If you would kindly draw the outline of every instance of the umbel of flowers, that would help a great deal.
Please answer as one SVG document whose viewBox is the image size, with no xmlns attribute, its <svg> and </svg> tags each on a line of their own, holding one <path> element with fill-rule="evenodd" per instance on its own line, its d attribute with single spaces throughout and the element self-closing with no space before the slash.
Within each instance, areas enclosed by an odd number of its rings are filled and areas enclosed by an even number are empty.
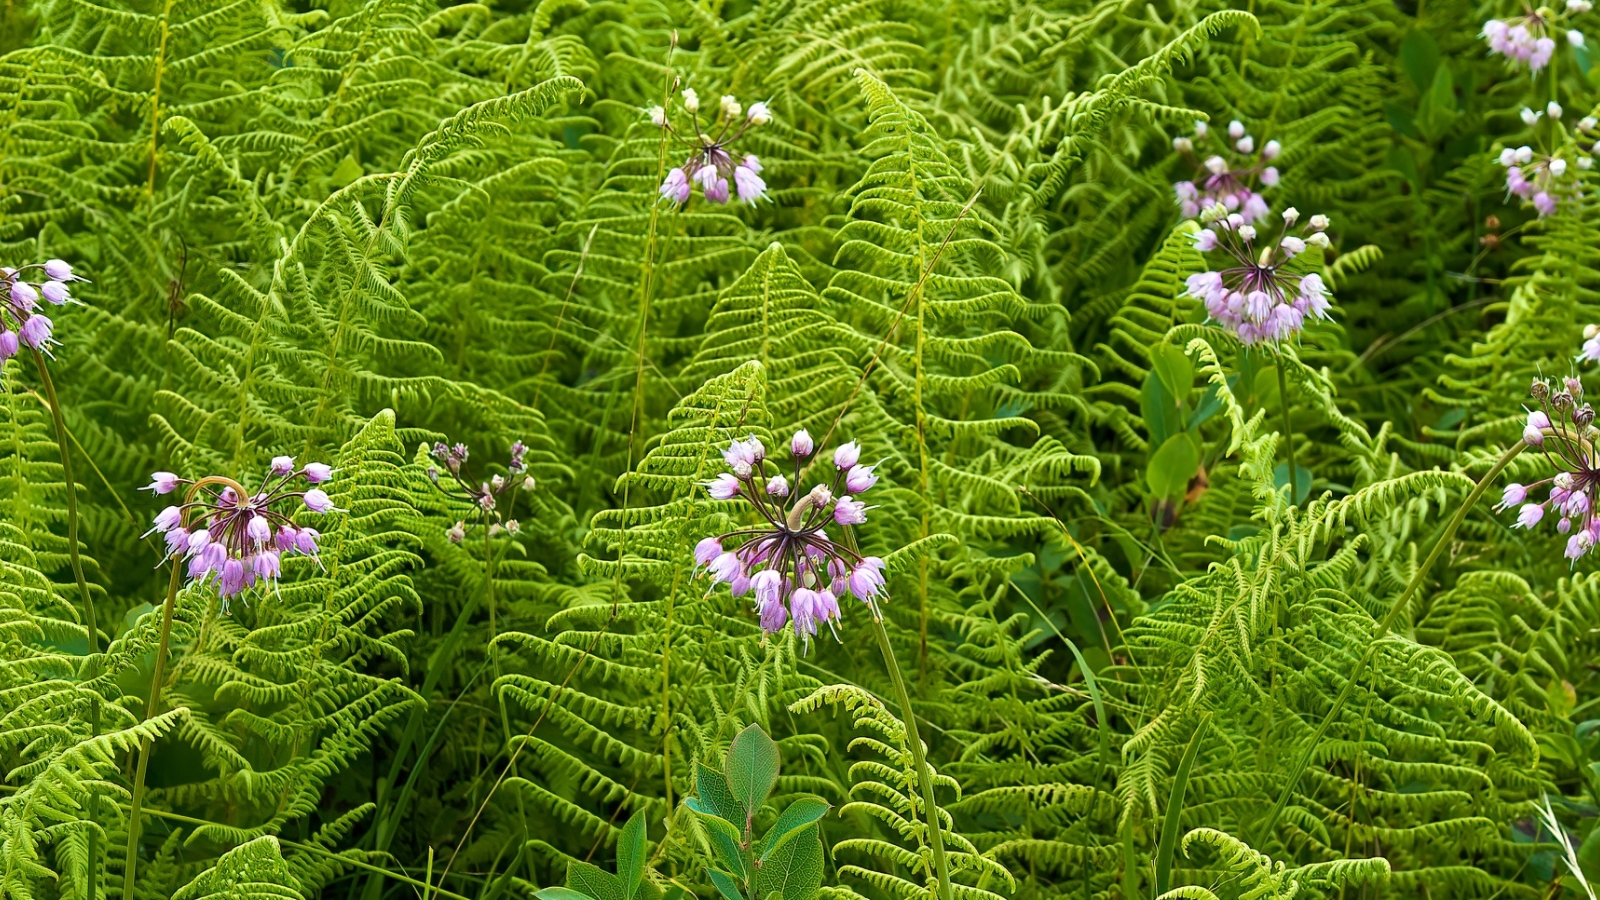
<svg viewBox="0 0 1600 900">
<path fill-rule="evenodd" d="M 39 310 L 40 299 L 58 307 L 71 301 L 69 282 L 85 280 L 74 274 L 72 266 L 61 259 L 52 259 L 44 263 L 24 266 L 20 269 L 0 266 L 0 284 L 6 291 L 5 301 L 0 304 L 0 363 L 18 354 L 21 346 L 44 351 L 55 342 L 52 337 L 53 321 Z M 40 280 L 28 276 L 44 276 Z"/>
<path fill-rule="evenodd" d="M 1511 484 L 1505 487 L 1499 509 L 1518 507 L 1516 527 L 1533 529 L 1550 513 L 1558 517 L 1556 530 L 1567 537 L 1565 556 L 1574 561 L 1588 553 L 1600 539 L 1600 519 L 1596 519 L 1596 501 L 1600 499 L 1600 455 L 1595 450 L 1600 434 L 1593 426 L 1595 411 L 1583 398 L 1583 388 L 1578 379 L 1569 377 L 1559 386 L 1541 378 L 1534 380 L 1529 391 L 1538 407 L 1528 412 L 1522 442 L 1541 451 L 1556 473 L 1552 476 L 1529 485 Z M 1530 499 L 1547 487 L 1548 493 L 1544 500 Z"/>
<path fill-rule="evenodd" d="M 519 533 L 520 523 L 513 518 L 502 521 L 502 512 L 508 507 L 503 496 L 515 486 L 531 492 L 535 486 L 534 476 L 526 474 L 525 455 L 527 448 L 522 441 L 512 443 L 507 469 L 510 477 L 497 474 L 485 481 L 477 482 L 468 476 L 465 465 L 469 455 L 466 445 L 458 443 L 451 447 L 441 442 L 435 444 L 430 453 L 438 465 L 428 467 L 427 474 L 431 482 L 447 495 L 471 502 L 488 526 L 491 537 L 502 530 L 511 534 Z M 468 523 L 462 519 L 445 533 L 451 542 L 459 544 L 465 539 Z"/>
<path fill-rule="evenodd" d="M 734 145 L 752 128 L 767 124 L 773 118 L 766 102 L 753 102 L 746 111 L 734 96 L 723 96 L 716 110 L 702 117 L 699 97 L 692 87 L 681 92 L 681 112 L 675 116 L 673 109 L 656 106 L 648 111 L 653 123 L 662 128 L 688 151 L 684 164 L 669 171 L 658 190 L 664 198 L 678 204 L 686 203 L 695 187 L 710 201 L 721 204 L 729 201 L 731 188 L 742 202 L 755 203 L 765 195 L 766 186 L 759 174 L 763 168 L 755 155 L 739 157 Z"/>
<path fill-rule="evenodd" d="M 1506 170 L 1506 187 L 1508 196 L 1517 196 L 1530 203 L 1541 218 L 1553 214 L 1562 200 L 1575 200 L 1582 191 L 1576 171 L 1591 169 L 1594 157 L 1581 148 L 1592 140 L 1599 122 L 1593 117 L 1585 117 L 1575 124 L 1578 143 L 1568 142 L 1560 124 L 1563 108 L 1551 100 L 1543 110 L 1522 109 L 1522 120 L 1537 132 L 1541 118 L 1549 122 L 1550 144 L 1556 147 L 1549 153 L 1529 145 L 1502 148 L 1497 160 Z"/>
<path fill-rule="evenodd" d="M 1490 19 L 1483 25 L 1482 34 L 1489 46 L 1490 53 L 1504 56 L 1513 67 L 1526 65 L 1531 73 L 1537 73 L 1549 65 L 1558 46 L 1556 36 L 1560 35 L 1574 48 L 1584 47 L 1585 41 L 1583 32 L 1571 27 L 1573 18 L 1593 9 L 1591 0 L 1566 0 L 1564 10 L 1558 11 L 1542 6 L 1537 9 L 1529 9 L 1525 15 L 1504 19 Z"/>
<path fill-rule="evenodd" d="M 727 583 L 736 597 L 752 594 L 762 630 L 775 634 L 790 624 L 807 646 L 823 622 L 837 635 L 841 597 L 852 596 L 871 605 L 884 589 L 883 560 L 858 554 L 852 528 L 865 522 L 870 508 L 858 498 L 878 481 L 873 466 L 860 464 L 860 448 L 854 441 L 839 446 L 833 454 L 831 476 L 800 493 L 801 471 L 816 452 L 812 437 L 802 428 L 790 440 L 792 482 L 780 466 L 769 460 L 762 442 L 754 436 L 732 442 L 722 455 L 731 469 L 705 484 L 715 500 L 743 500 L 759 514 L 763 524 L 700 540 L 694 551 L 695 563 L 708 572 L 714 584 Z M 836 540 L 828 531 L 830 525 L 839 527 L 841 538 Z"/>
<path fill-rule="evenodd" d="M 1330 222 L 1325 215 L 1312 216 L 1299 235 L 1293 234 L 1300 215 L 1292 206 L 1282 214 L 1282 225 L 1275 236 L 1262 241 L 1256 227 L 1247 223 L 1241 213 L 1230 213 L 1219 203 L 1202 213 L 1206 227 L 1197 234 L 1195 247 L 1204 254 L 1225 254 L 1227 262 L 1222 269 L 1194 274 L 1187 279 L 1187 294 L 1203 300 L 1209 317 L 1236 334 L 1246 346 L 1292 338 L 1302 330 L 1307 316 L 1328 319 L 1329 303 L 1326 286 L 1317 273 L 1297 275 L 1286 270 L 1287 263 L 1310 247 L 1325 248 L 1330 244 L 1325 231 Z"/>
<path fill-rule="evenodd" d="M 1198 172 L 1194 180 L 1176 182 L 1174 188 L 1183 217 L 1191 219 L 1213 204 L 1220 204 L 1230 213 L 1238 213 L 1248 225 L 1268 215 L 1269 209 L 1258 188 L 1276 186 L 1279 181 L 1279 172 L 1271 163 L 1281 154 L 1281 146 L 1277 140 L 1269 140 L 1259 147 L 1242 122 L 1235 120 L 1229 123 L 1226 139 L 1215 135 L 1205 121 L 1196 122 L 1193 138 L 1181 137 L 1174 139 L 1174 148 L 1197 167 Z"/>
<path fill-rule="evenodd" d="M 298 553 L 316 558 L 320 534 L 316 528 L 295 526 L 289 514 L 300 506 L 320 514 L 336 509 L 320 485 L 332 479 L 332 468 L 319 462 L 297 467 L 292 456 L 275 456 L 259 490 L 252 492 L 233 479 L 213 475 L 190 481 L 170 472 L 155 472 L 147 489 L 160 496 L 185 488 L 183 503 L 165 508 L 154 518 L 154 526 L 146 535 L 162 531 L 168 558 L 187 557 L 189 584 L 204 584 L 215 579 L 224 615 L 229 612 L 230 599 L 259 584 L 268 590 L 275 588 L 281 572 L 281 555 Z"/>
</svg>

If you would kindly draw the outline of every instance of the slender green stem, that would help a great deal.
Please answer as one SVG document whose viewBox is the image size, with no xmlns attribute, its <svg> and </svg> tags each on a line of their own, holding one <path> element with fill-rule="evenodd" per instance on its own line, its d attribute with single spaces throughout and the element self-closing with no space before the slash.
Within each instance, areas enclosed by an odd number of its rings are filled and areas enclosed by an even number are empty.
<svg viewBox="0 0 1600 900">
<path fill-rule="evenodd" d="M 881 612 L 874 602 L 872 609 L 874 626 L 878 642 L 897 695 L 906 732 L 907 744 L 916 767 L 922 795 L 928 839 L 932 852 L 939 885 L 939 900 L 953 900 L 949 869 L 943 845 L 941 824 L 939 820 L 931 773 L 919 735 L 915 715 L 903 676 L 892 649 Z"/>
<path fill-rule="evenodd" d="M 141 828 L 141 809 L 149 760 L 152 753 L 152 743 L 148 737 L 141 740 L 138 761 L 133 785 L 123 879 L 122 900 L 133 900 L 138 846 Z M 165 679 L 172 622 L 176 598 L 180 585 L 182 568 L 179 560 L 175 558 L 171 561 L 172 571 L 168 591 L 163 605 L 159 640 L 149 699 L 142 718 L 146 720 L 158 714 L 162 687 Z"/>
<path fill-rule="evenodd" d="M 1277 366 L 1277 378 L 1280 390 L 1280 401 L 1282 408 L 1282 413 L 1290 492 L 1289 505 L 1296 505 L 1299 496 L 1297 467 L 1295 457 L 1294 440 L 1290 414 L 1290 401 L 1285 370 L 1286 366 L 1286 359 L 1280 355 Z"/>
<path fill-rule="evenodd" d="M 1504 469 L 1527 445 L 1519 441 L 1498 459 L 1494 465 L 1478 482 L 1448 524 L 1410 580 L 1404 591 L 1374 629 L 1371 639 L 1357 663 L 1349 672 L 1343 687 L 1326 715 L 1290 770 L 1275 804 L 1264 822 L 1256 828 L 1251 844 L 1257 847 L 1279 818 L 1311 757 L 1375 656 L 1378 646 L 1407 608 L 1431 569 L 1453 538 L 1467 515 L 1490 485 Z"/>
<path fill-rule="evenodd" d="M 87 635 L 87 651 L 82 678 L 88 680 L 94 676 L 99 648 L 96 612 L 83 571 L 79 548 L 79 519 L 69 439 L 57 393 L 43 354 L 35 348 L 33 355 L 48 401 L 65 482 L 67 510 L 67 539 L 70 562 L 82 606 Z M 98 861 L 99 853 L 97 828 L 92 827 L 94 803 L 92 797 L 87 807 L 91 826 L 88 831 L 86 853 L 86 889 L 89 897 L 95 896 L 98 877 Z M 89 720 L 91 738 L 99 735 L 101 721 L 100 697 L 96 694 L 90 698 Z"/>
</svg>

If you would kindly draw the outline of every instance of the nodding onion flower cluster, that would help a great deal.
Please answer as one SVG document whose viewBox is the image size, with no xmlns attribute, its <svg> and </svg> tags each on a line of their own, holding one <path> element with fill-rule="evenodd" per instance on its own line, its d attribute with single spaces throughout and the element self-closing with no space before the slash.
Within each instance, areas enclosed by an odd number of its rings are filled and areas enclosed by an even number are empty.
<svg viewBox="0 0 1600 900">
<path fill-rule="evenodd" d="M 1563 111 L 1558 103 L 1551 100 L 1541 112 L 1524 107 L 1521 118 L 1531 127 L 1535 126 L 1541 117 L 1547 117 L 1551 124 L 1552 139 L 1561 146 L 1551 153 L 1538 152 L 1530 145 L 1502 148 L 1497 160 L 1507 170 L 1506 185 L 1508 196 L 1515 195 L 1530 203 L 1541 218 L 1554 214 L 1561 200 L 1575 200 L 1581 193 L 1581 184 L 1567 157 L 1571 156 L 1577 170 L 1587 170 L 1593 167 L 1592 147 L 1589 153 L 1582 150 L 1583 139 L 1568 147 L 1559 124 Z M 1592 140 L 1600 121 L 1593 117 L 1585 117 L 1576 124 L 1577 137 Z"/>
<path fill-rule="evenodd" d="M 869 507 L 857 497 L 877 483 L 876 466 L 860 464 L 860 448 L 854 441 L 839 446 L 833 454 L 833 479 L 792 497 L 790 482 L 776 463 L 769 464 L 762 441 L 752 436 L 732 443 L 723 455 L 731 470 L 706 483 L 711 498 L 721 500 L 744 499 L 766 520 L 762 525 L 700 540 L 693 553 L 697 568 L 704 567 L 715 584 L 728 583 L 736 598 L 752 592 L 761 627 L 767 633 L 778 633 L 792 620 L 794 632 L 808 645 L 824 622 L 838 639 L 839 599 L 849 594 L 868 604 L 877 617 L 876 602 L 884 587 L 884 563 L 880 558 L 859 555 L 851 528 L 866 521 Z M 794 484 L 800 484 L 801 470 L 816 452 L 811 436 L 803 429 L 794 433 L 790 443 Z M 834 540 L 825 529 L 831 522 L 841 526 L 843 540 Z"/>
<path fill-rule="evenodd" d="M 282 554 L 298 553 L 316 558 L 320 534 L 316 528 L 295 526 L 283 508 L 297 499 L 305 508 L 318 513 L 338 511 L 325 491 L 315 486 L 331 480 L 334 471 L 324 463 L 309 463 L 298 469 L 292 456 L 275 456 L 259 490 L 253 493 L 231 478 L 211 475 L 192 481 L 170 472 L 156 472 L 145 489 L 162 496 L 187 486 L 183 503 L 163 509 L 154 519 L 154 527 L 144 536 L 163 531 L 167 558 L 188 557 L 188 582 L 202 585 L 215 578 L 223 614 L 228 614 L 230 599 L 259 583 L 270 590 L 275 589 L 280 575 Z M 301 478 L 309 486 L 303 490 L 296 489 Z"/>
<path fill-rule="evenodd" d="M 670 110 L 657 105 L 648 111 L 652 121 L 690 150 L 684 165 L 669 170 L 658 191 L 663 197 L 677 204 L 686 203 L 697 184 L 707 200 L 720 204 L 728 202 L 730 195 L 730 178 L 739 200 L 754 204 L 766 194 L 766 184 L 758 174 L 763 170 L 758 157 L 749 154 L 735 164 L 732 147 L 750 128 L 767 124 L 773 119 L 766 102 L 752 103 L 746 112 L 734 96 L 723 96 L 717 111 L 703 123 L 699 118 L 700 102 L 694 88 L 683 90 L 681 106 L 689 121 L 678 129 L 673 126 Z"/>
<path fill-rule="evenodd" d="M 1175 182 L 1174 189 L 1184 218 L 1193 218 L 1212 205 L 1220 202 L 1229 213 L 1238 213 L 1249 224 L 1268 215 L 1269 207 L 1257 191 L 1257 186 L 1272 187 L 1279 183 L 1279 171 L 1270 164 L 1281 154 L 1281 146 L 1277 140 L 1268 140 L 1257 153 L 1254 137 L 1248 134 L 1242 121 L 1233 120 L 1227 128 L 1228 140 L 1218 139 L 1222 152 L 1206 155 L 1202 163 L 1199 149 L 1213 134 L 1205 121 L 1196 122 L 1193 138 L 1181 137 L 1174 139 L 1173 148 L 1204 170 L 1195 180 Z"/>
<path fill-rule="evenodd" d="M 51 259 L 44 263 L 27 265 L 19 269 L 0 267 L 0 283 L 5 286 L 7 293 L 6 301 L 0 304 L 0 364 L 16 355 L 22 346 L 48 352 L 48 347 L 57 342 L 52 338 L 53 322 L 49 317 L 37 311 L 41 297 L 53 305 L 60 306 L 72 301 L 68 282 L 86 280 L 74 274 L 72 266 L 61 259 Z M 42 281 L 29 281 L 24 276 L 35 269 L 46 278 Z"/>
<path fill-rule="evenodd" d="M 1222 252 L 1232 257 L 1233 265 L 1218 271 L 1208 271 L 1189 276 L 1186 294 L 1203 300 L 1210 317 L 1236 334 L 1246 346 L 1289 339 L 1301 331 L 1309 314 L 1326 320 L 1330 307 L 1325 284 L 1315 272 L 1299 276 L 1285 270 L 1287 263 L 1311 246 L 1324 249 L 1330 244 L 1325 231 L 1330 222 L 1325 215 L 1312 216 L 1300 237 L 1289 233 L 1298 220 L 1299 212 L 1292 207 L 1282 213 L 1283 225 L 1277 240 L 1257 251 L 1258 230 L 1237 213 L 1229 213 L 1218 203 L 1201 215 L 1207 226 L 1197 234 L 1195 247 L 1203 253 Z"/>
<path fill-rule="evenodd" d="M 515 535 L 521 530 L 517 519 L 501 520 L 501 497 L 515 486 L 529 492 L 535 488 L 535 478 L 526 474 L 525 454 L 528 447 L 519 440 L 512 444 L 507 469 L 511 477 L 496 474 L 486 481 L 476 484 L 464 471 L 469 452 L 465 444 L 457 443 L 452 447 L 438 441 L 431 450 L 431 456 L 442 465 L 454 484 L 443 482 L 438 466 L 429 466 L 427 475 L 431 482 L 447 495 L 470 501 L 480 512 L 488 526 L 491 537 L 503 531 Z M 468 526 L 466 520 L 460 520 L 445 533 L 452 543 L 460 544 L 465 538 Z"/>
<path fill-rule="evenodd" d="M 1555 476 L 1526 486 L 1514 483 L 1506 486 L 1498 510 L 1519 506 L 1516 527 L 1531 529 L 1540 523 L 1548 511 L 1558 515 L 1557 532 L 1569 536 L 1564 556 L 1575 561 L 1589 552 L 1600 539 L 1600 518 L 1596 518 L 1596 503 L 1600 498 L 1600 456 L 1595 448 L 1600 432 L 1592 427 L 1596 411 L 1583 400 L 1583 388 L 1577 378 L 1568 377 L 1559 391 L 1543 378 L 1535 379 L 1529 391 L 1540 407 L 1528 412 L 1523 438 L 1524 443 L 1540 449 L 1556 470 Z M 1536 503 L 1528 500 L 1533 491 L 1549 485 L 1548 499 Z"/>
<path fill-rule="evenodd" d="M 1566 19 L 1589 11 L 1592 7 L 1592 0 L 1566 0 L 1564 14 L 1545 7 L 1529 11 L 1527 15 L 1509 18 L 1505 20 L 1492 19 L 1483 24 L 1482 35 L 1488 43 L 1491 54 L 1503 55 L 1514 66 L 1526 64 L 1531 73 L 1537 73 L 1550 63 L 1558 45 L 1553 35 L 1564 31 L 1567 42 L 1574 48 L 1582 48 L 1586 43 L 1582 31 L 1566 28 Z"/>
</svg>

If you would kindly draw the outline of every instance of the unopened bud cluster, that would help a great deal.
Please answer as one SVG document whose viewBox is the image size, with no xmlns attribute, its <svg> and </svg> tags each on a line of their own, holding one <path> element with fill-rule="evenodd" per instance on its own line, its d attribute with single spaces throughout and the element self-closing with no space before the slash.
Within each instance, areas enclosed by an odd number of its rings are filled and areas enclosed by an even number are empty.
<svg viewBox="0 0 1600 900">
<path fill-rule="evenodd" d="M 511 445 L 506 475 L 496 474 L 481 482 L 471 478 L 465 466 L 470 452 L 465 444 L 457 443 L 452 446 L 437 442 L 429 453 L 435 464 L 428 467 L 427 476 L 432 483 L 447 495 L 467 500 L 477 509 L 491 536 L 504 532 L 514 535 L 520 533 L 520 523 L 515 519 L 503 519 L 501 514 L 509 512 L 514 500 L 508 503 L 504 496 L 514 490 L 531 491 L 537 486 L 534 477 L 526 472 L 525 454 L 528 448 L 521 440 Z M 445 532 L 451 543 L 459 544 L 465 539 L 469 526 L 467 520 L 460 520 Z"/>
</svg>

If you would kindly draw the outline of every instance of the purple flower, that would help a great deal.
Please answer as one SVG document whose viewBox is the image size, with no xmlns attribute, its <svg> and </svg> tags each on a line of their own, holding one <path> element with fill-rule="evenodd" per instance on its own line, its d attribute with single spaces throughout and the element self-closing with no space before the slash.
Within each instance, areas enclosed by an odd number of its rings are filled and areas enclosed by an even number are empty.
<svg viewBox="0 0 1600 900">
<path fill-rule="evenodd" d="M 279 577 L 281 572 L 281 564 L 279 551 L 269 549 L 262 551 L 254 556 L 251 568 L 252 574 L 257 578 L 270 581 Z"/>
<path fill-rule="evenodd" d="M 174 506 L 168 506 L 155 516 L 152 532 L 157 530 L 167 531 L 179 526 L 182 521 L 182 511 L 180 507 Z"/>
<path fill-rule="evenodd" d="M 9 291 L 11 303 L 15 310 L 25 313 L 31 311 L 37 306 L 38 294 L 35 288 L 29 283 L 18 280 L 11 283 Z"/>
<path fill-rule="evenodd" d="M 767 103 L 763 101 L 758 101 L 751 104 L 747 112 L 747 119 L 750 124 L 760 126 L 768 123 L 773 119 Z"/>
<path fill-rule="evenodd" d="M 44 269 L 48 278 L 56 282 L 84 280 L 73 274 L 73 266 L 60 259 L 50 259 L 44 265 Z"/>
<path fill-rule="evenodd" d="M 55 281 L 49 281 L 39 286 L 39 291 L 45 299 L 54 305 L 63 305 L 71 299 L 68 287 L 63 283 Z"/>
<path fill-rule="evenodd" d="M 732 499 L 738 495 L 740 490 L 740 483 L 739 478 L 730 473 L 722 473 L 710 482 L 705 483 L 712 498 L 718 500 L 727 500 Z"/>
<path fill-rule="evenodd" d="M 151 484 L 141 489 L 150 490 L 157 495 L 164 495 L 172 492 L 182 481 L 174 473 L 162 471 L 153 474 Z"/>
<path fill-rule="evenodd" d="M 308 556 L 316 556 L 318 552 L 317 541 L 320 537 L 320 533 L 317 529 L 309 527 L 300 528 L 296 537 L 296 549 L 301 553 Z"/>
<path fill-rule="evenodd" d="M 708 537 L 697 543 L 694 552 L 694 558 L 697 566 L 703 567 L 707 566 L 723 552 L 722 545 L 716 537 Z"/>
<path fill-rule="evenodd" d="M 1526 500 L 1527 492 L 1523 485 L 1516 483 L 1508 485 L 1504 488 L 1500 508 L 1505 509 L 1521 504 Z"/>
<path fill-rule="evenodd" d="M 856 465 L 859 461 L 861 449 L 855 441 L 850 441 L 837 448 L 834 455 L 834 465 L 841 470 L 847 470 Z"/>
<path fill-rule="evenodd" d="M 683 204 L 688 200 L 691 192 L 691 187 L 688 177 L 682 168 L 675 168 L 670 170 L 661 185 L 659 190 L 662 197 L 678 204 Z"/>
<path fill-rule="evenodd" d="M 841 525 L 857 525 L 865 523 L 867 519 L 866 513 L 867 507 L 863 502 L 853 500 L 850 496 L 844 496 L 839 498 L 835 505 L 834 516 L 835 521 Z"/>
<path fill-rule="evenodd" d="M 1593 539 L 1587 531 L 1581 531 L 1569 537 L 1564 554 L 1567 558 L 1575 561 L 1587 553 L 1593 544 Z"/>
<path fill-rule="evenodd" d="M 324 483 L 332 478 L 333 472 L 331 467 L 322 463 L 307 463 L 303 470 L 306 481 L 312 484 Z"/>
<path fill-rule="evenodd" d="M 167 556 L 177 556 L 183 553 L 187 545 L 189 537 L 188 533 L 180 527 L 173 527 L 164 534 Z"/>
<path fill-rule="evenodd" d="M 15 332 L 8 329 L 0 330 L 0 361 L 5 361 L 16 355 L 20 348 L 19 338 Z"/>
<path fill-rule="evenodd" d="M 189 534 L 187 549 L 187 554 L 192 557 L 202 552 L 211 542 L 211 536 L 209 530 L 205 528 L 198 528 Z"/>
<path fill-rule="evenodd" d="M 758 170 L 746 165 L 740 165 L 734 169 L 734 179 L 739 199 L 743 202 L 754 203 L 758 201 L 764 196 L 766 189 L 765 181 L 757 174 Z"/>
<path fill-rule="evenodd" d="M 751 590 L 762 628 L 770 634 L 793 622 L 796 634 L 808 644 L 821 622 L 827 622 L 837 638 L 838 598 L 845 589 L 865 598 L 875 597 L 882 585 L 881 560 L 860 557 L 850 528 L 866 521 L 867 505 L 847 495 L 836 498 L 832 489 L 851 481 L 869 488 L 875 480 L 871 467 L 857 467 L 861 448 L 853 441 L 840 447 L 834 458 L 838 471 L 832 483 L 817 483 L 804 493 L 793 491 L 787 478 L 772 469 L 757 439 L 730 442 L 723 459 L 736 471 L 723 473 L 710 483 L 714 496 L 742 499 L 765 522 L 698 542 L 694 556 L 698 566 L 715 550 L 719 553 L 707 566 L 713 584 L 728 582 L 735 597 Z M 791 440 L 796 478 L 801 474 L 801 463 L 815 451 L 811 437 L 801 429 Z M 846 539 L 837 541 L 827 530 L 835 525 L 844 527 Z"/>
<path fill-rule="evenodd" d="M 247 535 L 258 544 L 265 545 L 272 539 L 272 526 L 264 516 L 253 516 L 247 521 L 246 528 Z M 314 510 L 319 512 L 325 510 Z"/>
<path fill-rule="evenodd" d="M 290 456 L 277 456 L 272 458 L 270 466 L 270 474 L 277 476 L 288 476 L 295 470 L 294 458 Z"/>
<path fill-rule="evenodd" d="M 874 598 L 878 595 L 885 583 L 883 574 L 884 566 L 883 560 L 877 557 L 865 557 L 851 571 L 846 584 L 851 594 L 864 601 Z"/>
<path fill-rule="evenodd" d="M 1257 185 L 1269 187 L 1278 184 L 1279 176 L 1276 168 L 1264 165 L 1281 155 L 1281 143 L 1269 140 L 1257 155 L 1255 138 L 1245 132 L 1243 122 L 1230 122 L 1226 140 L 1210 131 L 1203 122 L 1197 122 L 1193 138 L 1181 137 L 1174 140 L 1172 147 L 1195 167 L 1195 178 L 1174 183 L 1174 192 L 1183 218 L 1194 218 L 1210 205 L 1221 204 L 1227 211 L 1240 213 L 1248 224 L 1269 215 L 1269 207 L 1257 191 Z M 1202 156 L 1196 150 L 1202 144 L 1219 151 Z"/>
<path fill-rule="evenodd" d="M 859 464 L 851 467 L 846 476 L 845 481 L 846 490 L 852 494 L 860 494 L 874 486 L 878 479 L 874 472 L 875 466 L 864 466 Z"/>
<path fill-rule="evenodd" d="M 237 558 L 229 558 L 223 565 L 219 581 L 219 596 L 226 599 L 241 593 L 246 585 L 246 570 L 241 560 Z"/>
<path fill-rule="evenodd" d="M 1326 285 L 1315 271 L 1297 277 L 1286 264 L 1310 246 L 1327 247 L 1326 217 L 1313 216 L 1303 238 L 1288 232 L 1298 222 L 1299 212 L 1291 208 L 1283 213 L 1283 230 L 1259 253 L 1256 246 L 1257 228 L 1244 213 L 1228 213 L 1222 203 L 1207 209 L 1201 216 L 1207 227 L 1195 246 L 1204 250 L 1218 250 L 1230 257 L 1225 268 L 1189 275 L 1186 293 L 1202 301 L 1210 319 L 1235 333 L 1245 345 L 1292 339 L 1303 329 L 1307 316 L 1328 319 L 1331 306 Z"/>
<path fill-rule="evenodd" d="M 29 347 L 35 349 L 42 349 L 51 339 L 52 323 L 49 318 L 41 314 L 34 314 L 27 317 L 22 324 L 20 332 L 20 340 Z"/>
<path fill-rule="evenodd" d="M 738 556 L 734 553 L 725 551 L 714 558 L 707 567 L 714 583 L 720 583 L 731 582 L 735 576 L 741 572 L 743 568 Z"/>
<path fill-rule="evenodd" d="M 312 488 L 304 493 L 303 498 L 304 505 L 313 512 L 325 513 L 334 509 L 333 503 L 327 494 L 319 488 Z"/>
<path fill-rule="evenodd" d="M 1518 514 L 1517 527 L 1528 529 L 1535 527 L 1542 520 L 1544 513 L 1544 505 L 1535 503 L 1528 503 L 1521 507 Z"/>
</svg>

